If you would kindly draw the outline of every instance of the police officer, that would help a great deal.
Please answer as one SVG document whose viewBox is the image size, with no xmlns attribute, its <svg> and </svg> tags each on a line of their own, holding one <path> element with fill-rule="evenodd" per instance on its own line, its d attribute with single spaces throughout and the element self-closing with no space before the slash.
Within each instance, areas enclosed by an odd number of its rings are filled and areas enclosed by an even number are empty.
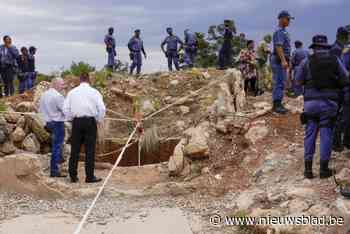
<svg viewBox="0 0 350 234">
<path fill-rule="evenodd" d="M 14 93 L 14 87 L 13 82 L 15 75 L 15 70 L 17 66 L 17 61 L 19 57 L 19 52 L 16 47 L 12 45 L 12 40 L 10 36 L 4 36 L 3 38 L 4 44 L 0 46 L 0 59 L 1 77 L 2 77 L 5 88 L 5 96 L 12 96 Z"/>
<path fill-rule="evenodd" d="M 136 31 L 135 29 L 134 35 L 129 41 L 128 46 L 130 53 L 130 58 L 132 61 L 132 63 L 130 69 L 130 75 L 132 75 L 135 68 L 137 68 L 137 75 L 139 75 L 141 71 L 142 63 L 142 57 L 141 52 L 142 52 L 146 60 L 147 56 L 146 53 L 144 49 L 143 40 L 140 38 L 141 32 L 138 28 Z"/>
<path fill-rule="evenodd" d="M 30 78 L 28 83 L 29 87 L 29 89 L 32 89 L 34 86 L 36 79 L 37 74 L 36 69 L 36 64 L 35 55 L 37 51 L 37 50 L 34 46 L 30 46 L 29 49 L 29 57 L 28 55 L 29 68 Z"/>
<path fill-rule="evenodd" d="M 330 53 L 330 47 L 326 35 L 317 35 L 313 37 L 313 42 L 310 48 L 313 49 L 313 55 L 303 60 L 296 74 L 296 79 L 300 85 L 304 85 L 304 112 L 301 119 L 304 125 L 306 124 L 304 144 L 304 151 L 305 169 L 304 176 L 309 179 L 313 179 L 312 165 L 318 132 L 320 132 L 320 179 L 331 177 L 333 172 L 328 166 L 332 150 L 332 143 L 334 123 L 337 113 L 339 99 L 342 98 L 340 94 L 342 89 L 348 88 L 349 82 L 349 75 L 339 58 Z"/>
<path fill-rule="evenodd" d="M 29 90 L 30 89 L 29 84 L 31 77 L 31 75 L 29 71 L 29 52 L 27 48 L 26 47 L 22 47 L 21 50 L 21 54 L 18 60 L 18 64 L 19 72 L 18 76 L 19 82 L 19 93 L 22 94 L 27 90 Z"/>
<path fill-rule="evenodd" d="M 197 55 L 198 43 L 196 35 L 193 33 L 188 29 L 187 28 L 184 32 L 185 44 L 185 53 L 184 60 L 186 65 L 191 68 L 194 66 L 196 55 Z"/>
<path fill-rule="evenodd" d="M 339 27 L 337 31 L 336 40 L 331 49 L 331 53 L 339 58 L 341 58 L 344 49 L 349 40 L 349 36 L 348 32 L 345 27 Z M 334 136 L 333 149 L 338 152 L 341 152 L 343 149 L 343 135 L 344 131 L 343 120 L 344 114 L 343 112 L 344 110 L 342 102 L 341 104 L 338 111 L 339 111 L 339 116 L 341 116 L 338 120 L 336 124 L 334 132 Z"/>
<path fill-rule="evenodd" d="M 271 66 L 273 74 L 273 96 L 272 94 L 273 102 L 273 111 L 280 114 L 285 114 L 289 111 L 283 106 L 282 102 L 284 94 L 285 83 L 287 79 L 290 60 L 291 53 L 291 49 L 290 36 L 286 29 L 289 25 L 291 19 L 294 19 L 289 13 L 288 11 L 281 11 L 278 16 L 279 22 L 279 28 L 274 32 L 273 37 L 273 54 L 271 57 Z"/>
<path fill-rule="evenodd" d="M 224 22 L 223 43 L 221 48 L 219 52 L 219 69 L 224 69 L 231 65 L 233 51 L 232 49 L 233 31 L 230 26 L 230 22 L 229 20 L 225 20 Z"/>
<path fill-rule="evenodd" d="M 172 64 L 173 62 L 177 71 L 179 71 L 180 70 L 179 65 L 179 51 L 183 49 L 184 44 L 181 39 L 177 36 L 173 34 L 173 29 L 169 27 L 166 30 L 168 34 L 168 35 L 161 44 L 161 48 L 168 60 L 168 68 L 170 72 L 173 70 L 172 68 Z M 164 46 L 167 45 L 167 49 L 165 51 Z M 180 48 L 178 50 L 178 44 L 180 44 Z"/>
<path fill-rule="evenodd" d="M 109 67 L 113 72 L 115 68 L 116 46 L 116 43 L 114 35 L 113 37 L 114 29 L 115 28 L 111 27 L 108 29 L 108 33 L 105 37 L 104 41 L 106 46 L 106 50 L 108 54 L 107 67 Z"/>
<path fill-rule="evenodd" d="M 331 53 L 339 58 L 341 57 L 343 50 L 344 49 L 346 44 L 348 43 L 349 39 L 349 35 L 348 30 L 344 27 L 339 27 L 337 31 L 336 40 L 334 44 L 333 44 L 331 49 Z"/>
<path fill-rule="evenodd" d="M 295 44 L 295 50 L 294 50 L 292 55 L 291 62 L 293 77 L 295 78 L 295 75 L 296 71 L 301 63 L 305 58 L 309 56 L 309 51 L 303 48 L 303 44 L 301 41 L 297 40 L 294 44 Z M 292 90 L 295 96 L 298 96 L 302 94 L 302 88 L 298 85 L 297 84 L 293 78 L 292 83 Z"/>
</svg>

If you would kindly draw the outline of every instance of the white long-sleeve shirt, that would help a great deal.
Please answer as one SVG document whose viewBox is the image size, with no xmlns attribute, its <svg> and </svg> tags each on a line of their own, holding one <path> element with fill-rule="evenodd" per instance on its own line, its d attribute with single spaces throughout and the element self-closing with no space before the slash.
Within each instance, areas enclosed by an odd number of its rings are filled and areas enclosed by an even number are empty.
<svg viewBox="0 0 350 234">
<path fill-rule="evenodd" d="M 106 108 L 102 96 L 96 89 L 92 88 L 89 84 L 84 82 L 80 84 L 80 85 L 69 92 L 64 102 L 63 111 L 65 115 L 67 120 L 69 121 L 75 118 L 84 117 L 93 117 L 99 122 L 101 122 L 105 116 Z"/>
<path fill-rule="evenodd" d="M 65 121 L 65 117 L 63 111 L 64 100 L 64 96 L 58 92 L 58 91 L 53 88 L 50 88 L 50 89 L 43 93 L 43 94 L 40 99 L 39 106 L 39 111 L 43 116 L 45 121 L 48 122 L 55 121 L 59 122 L 61 121 Z"/>
</svg>

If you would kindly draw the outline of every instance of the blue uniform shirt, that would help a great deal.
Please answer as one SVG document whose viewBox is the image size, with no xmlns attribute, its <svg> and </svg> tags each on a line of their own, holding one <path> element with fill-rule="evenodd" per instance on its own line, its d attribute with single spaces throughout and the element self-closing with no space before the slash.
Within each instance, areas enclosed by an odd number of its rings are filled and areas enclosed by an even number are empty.
<svg viewBox="0 0 350 234">
<path fill-rule="evenodd" d="M 227 28 L 225 28 L 223 34 L 223 39 L 224 39 L 222 47 L 223 50 L 230 49 L 231 49 L 232 46 L 233 32 L 231 29 Z"/>
<path fill-rule="evenodd" d="M 286 28 L 279 27 L 274 33 L 273 36 L 273 46 L 274 50 L 273 53 L 277 56 L 276 47 L 281 46 L 283 49 L 286 59 L 290 59 L 291 55 L 291 41 L 290 36 L 286 29 Z"/>
<path fill-rule="evenodd" d="M 143 50 L 144 50 L 143 42 L 141 38 L 136 38 L 135 36 L 131 38 L 128 44 L 128 48 L 133 52 L 139 52 Z"/>
<path fill-rule="evenodd" d="M 188 32 L 187 34 L 186 32 L 185 39 L 185 44 L 188 46 L 193 46 L 197 45 L 197 38 L 195 34 L 193 33 Z"/>
<path fill-rule="evenodd" d="M 106 45 L 106 46 L 111 45 L 114 50 L 116 48 L 116 44 L 115 37 L 113 35 L 107 34 L 105 37 L 104 41 Z"/>
<path fill-rule="evenodd" d="M 332 45 L 332 47 L 330 51 L 331 54 L 337 56 L 339 58 L 341 57 L 343 49 L 344 49 L 344 46 L 340 43 L 337 41 Z"/>
<path fill-rule="evenodd" d="M 307 56 L 307 58 L 303 60 L 299 67 L 297 69 L 296 73 L 295 78 L 298 83 L 304 84 L 306 80 L 310 80 L 312 79 L 311 72 L 309 66 L 309 59 Z M 339 98 L 339 93 L 337 93 L 333 91 L 326 91 L 322 90 L 322 91 L 316 89 L 310 88 L 304 90 L 304 98 L 309 98 L 322 97 L 330 99 L 335 99 Z M 338 75 L 337 79 L 343 79 L 348 81 L 349 83 L 349 74 L 342 62 L 338 58 Z M 329 56 L 331 51 L 327 50 L 315 50 L 315 55 L 320 57 L 325 56 Z M 347 86 L 346 88 L 342 91 L 347 92 L 348 88 Z"/>
<path fill-rule="evenodd" d="M 291 61 L 293 68 L 294 69 L 301 64 L 301 63 L 304 59 L 308 57 L 309 53 L 308 51 L 303 48 L 298 48 L 293 52 L 292 56 Z"/>
<path fill-rule="evenodd" d="M 344 64 L 344 65 L 349 72 L 350 72 L 350 46 L 349 46 L 343 50 L 342 56 L 342 60 Z"/>
<path fill-rule="evenodd" d="M 173 35 L 171 36 L 167 36 L 163 42 L 162 42 L 161 46 L 167 45 L 167 51 L 170 50 L 177 51 L 178 49 L 178 44 L 184 45 L 183 44 L 182 40 L 177 36 Z"/>
<path fill-rule="evenodd" d="M 15 46 L 11 46 L 10 48 L 6 48 L 5 45 L 1 45 L 0 48 L 0 61 L 2 65 L 11 65 L 13 66 L 17 64 L 17 60 L 19 57 L 19 52 Z"/>
</svg>

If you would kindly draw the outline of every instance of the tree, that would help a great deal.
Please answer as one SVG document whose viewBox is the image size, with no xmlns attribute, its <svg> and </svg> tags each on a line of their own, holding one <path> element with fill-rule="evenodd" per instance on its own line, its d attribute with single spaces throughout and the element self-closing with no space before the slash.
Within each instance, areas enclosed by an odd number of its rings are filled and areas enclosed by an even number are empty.
<svg viewBox="0 0 350 234">
<path fill-rule="evenodd" d="M 68 75 L 80 76 L 81 74 L 85 73 L 89 73 L 95 71 L 95 67 L 92 66 L 87 63 L 80 61 L 82 62 L 78 62 L 80 63 L 73 62 L 68 70 L 64 70 L 61 75 L 64 77 Z"/>
</svg>

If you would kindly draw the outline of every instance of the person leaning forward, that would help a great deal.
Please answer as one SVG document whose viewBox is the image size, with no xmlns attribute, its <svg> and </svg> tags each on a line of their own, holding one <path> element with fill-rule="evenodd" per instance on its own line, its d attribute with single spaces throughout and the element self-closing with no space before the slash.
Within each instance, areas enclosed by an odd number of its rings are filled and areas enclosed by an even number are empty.
<svg viewBox="0 0 350 234">
<path fill-rule="evenodd" d="M 305 124 L 304 155 L 305 168 L 304 175 L 308 180 L 313 178 L 312 166 L 318 132 L 320 132 L 320 179 L 332 177 L 334 171 L 329 169 L 328 165 L 331 157 L 332 147 L 333 132 L 338 108 L 338 104 L 341 98 L 341 92 L 349 88 L 349 75 L 339 58 L 331 54 L 330 50 L 331 48 L 325 35 L 317 35 L 313 37 L 313 44 L 309 47 L 313 50 L 313 54 L 302 61 L 301 65 L 297 68 L 296 79 L 299 84 L 304 86 L 304 112 L 301 117 L 302 123 Z"/>
<path fill-rule="evenodd" d="M 63 109 L 67 119 L 72 122 L 72 139 L 71 146 L 72 144 L 71 156 L 69 160 L 69 173 L 72 183 L 78 182 L 78 175 L 77 171 L 81 145 L 84 145 L 85 149 L 85 161 L 86 183 L 94 183 L 102 181 L 100 178 L 96 178 L 94 173 L 97 130 L 97 124 L 102 122 L 105 115 L 106 110 L 102 95 L 95 89 L 90 86 L 89 74 L 83 74 L 80 78 L 80 85 L 69 92 L 65 101 Z"/>
</svg>

